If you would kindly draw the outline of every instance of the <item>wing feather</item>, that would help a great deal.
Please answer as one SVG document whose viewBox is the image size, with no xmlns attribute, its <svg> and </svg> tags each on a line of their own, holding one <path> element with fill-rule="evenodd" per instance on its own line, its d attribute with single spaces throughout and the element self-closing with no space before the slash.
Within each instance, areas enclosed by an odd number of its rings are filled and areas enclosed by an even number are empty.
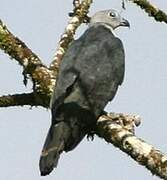
<svg viewBox="0 0 167 180">
<path fill-rule="evenodd" d="M 55 90 L 54 103 L 61 95 L 66 93 L 68 87 L 72 86 L 75 80 L 79 81 L 82 89 L 85 94 L 86 98 L 95 114 L 99 115 L 109 101 L 113 99 L 117 90 L 118 86 L 122 83 L 124 75 L 125 64 L 124 63 L 124 49 L 121 40 L 114 36 L 112 32 L 106 27 L 102 25 L 97 25 L 91 27 L 77 40 L 73 42 L 64 57 L 62 63 L 60 67 L 60 71 L 58 80 L 57 85 Z"/>
</svg>

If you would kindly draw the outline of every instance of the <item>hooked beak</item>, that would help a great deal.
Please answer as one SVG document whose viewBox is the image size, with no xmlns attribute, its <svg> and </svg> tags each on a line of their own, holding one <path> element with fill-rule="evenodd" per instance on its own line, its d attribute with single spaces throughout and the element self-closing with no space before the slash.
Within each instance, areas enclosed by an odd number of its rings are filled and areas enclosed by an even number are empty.
<svg viewBox="0 0 167 180">
<path fill-rule="evenodd" d="M 122 26 L 129 27 L 130 29 L 130 24 L 126 19 L 122 18 L 122 20 L 120 24 L 120 26 Z"/>
</svg>

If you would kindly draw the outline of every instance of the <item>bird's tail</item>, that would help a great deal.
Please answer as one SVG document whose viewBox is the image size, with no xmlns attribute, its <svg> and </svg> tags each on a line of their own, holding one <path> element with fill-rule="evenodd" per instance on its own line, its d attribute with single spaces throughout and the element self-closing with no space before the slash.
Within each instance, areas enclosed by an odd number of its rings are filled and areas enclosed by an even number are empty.
<svg viewBox="0 0 167 180">
<path fill-rule="evenodd" d="M 43 176 L 47 175 L 52 171 L 55 166 L 56 168 L 59 158 L 60 155 L 64 149 L 65 145 L 63 136 L 65 136 L 63 130 L 66 129 L 66 123 L 62 122 L 60 122 L 56 124 L 51 126 L 48 133 L 44 146 L 42 152 L 40 159 L 39 165 L 41 174 Z"/>
<path fill-rule="evenodd" d="M 56 168 L 59 158 L 60 154 L 64 151 L 70 151 L 76 147 L 90 130 L 95 121 L 95 118 L 93 114 L 88 110 L 82 108 L 76 103 L 67 103 L 62 105 L 59 109 L 55 115 L 53 110 L 52 114 L 52 118 L 53 118 L 52 124 L 50 128 L 44 145 L 40 159 L 40 171 L 42 176 L 48 175 L 53 169 L 55 166 Z"/>
</svg>

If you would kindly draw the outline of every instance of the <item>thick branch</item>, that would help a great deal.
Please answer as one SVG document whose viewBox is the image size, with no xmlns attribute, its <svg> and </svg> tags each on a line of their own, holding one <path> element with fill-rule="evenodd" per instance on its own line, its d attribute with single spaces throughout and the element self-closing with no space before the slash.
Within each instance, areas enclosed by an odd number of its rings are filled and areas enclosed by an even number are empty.
<svg viewBox="0 0 167 180">
<path fill-rule="evenodd" d="M 138 124 L 138 117 L 126 115 L 118 114 L 111 114 L 108 116 L 101 116 L 98 121 L 97 126 L 97 132 L 96 130 L 97 135 L 103 138 L 108 142 L 113 144 L 124 152 L 131 156 L 132 158 L 140 164 L 144 166 L 148 169 L 154 174 L 158 176 L 163 179 L 167 179 L 167 155 L 163 154 L 163 153 L 156 149 L 151 145 L 140 139 L 135 136 L 133 130 L 133 125 L 134 123 Z"/>
<path fill-rule="evenodd" d="M 0 107 L 4 107 L 17 106 L 21 106 L 26 105 L 35 106 L 42 105 L 38 103 L 36 99 L 37 99 L 34 93 L 25 93 L 23 94 L 19 94 L 11 95 L 1 96 L 0 99 Z"/>
<path fill-rule="evenodd" d="M 24 67 L 24 72 L 23 72 L 26 77 L 27 73 L 31 78 L 33 82 L 34 86 L 34 90 L 40 94 L 44 94 L 48 96 L 45 98 L 46 102 L 45 104 L 49 104 L 48 102 L 50 98 L 53 88 L 55 82 L 55 78 L 52 73 L 47 67 L 42 64 L 40 59 L 20 40 L 11 33 L 4 24 L 0 20 L 0 48 L 6 53 L 10 56 L 18 61 L 20 65 Z"/>
<path fill-rule="evenodd" d="M 29 74 L 31 74 L 31 70 L 28 68 L 33 66 L 41 65 L 41 61 L 24 43 L 12 34 L 2 22 L 0 19 L 0 48 L 11 57 L 17 60 L 19 63 L 21 65 L 26 69 Z"/>
<path fill-rule="evenodd" d="M 72 15 L 73 13 L 73 16 L 69 22 L 67 27 L 66 27 L 65 31 L 61 37 L 60 41 L 59 42 L 57 50 L 55 55 L 53 61 L 50 66 L 50 70 L 54 71 L 55 75 L 58 72 L 59 66 L 62 59 L 69 45 L 73 39 L 77 28 L 87 17 L 87 15 L 90 5 L 92 2 L 92 0 L 81 0 L 83 1 L 79 4 L 78 5 L 79 1 L 73 1 L 73 2 L 76 7 L 74 9 Z"/>
<path fill-rule="evenodd" d="M 164 22 L 167 23 L 167 14 L 163 12 L 163 11 L 159 9 L 154 5 L 149 2 L 150 1 L 144 0 L 128 0 L 136 4 L 146 11 L 150 17 L 151 16 L 154 17 L 155 20 L 160 22 Z"/>
</svg>

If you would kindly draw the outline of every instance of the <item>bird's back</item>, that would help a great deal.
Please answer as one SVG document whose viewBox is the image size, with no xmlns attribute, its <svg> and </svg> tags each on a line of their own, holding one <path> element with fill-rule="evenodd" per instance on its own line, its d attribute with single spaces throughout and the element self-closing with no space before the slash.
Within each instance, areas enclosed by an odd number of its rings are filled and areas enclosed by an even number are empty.
<svg viewBox="0 0 167 180">
<path fill-rule="evenodd" d="M 101 113 L 108 101 L 112 100 L 115 95 L 118 86 L 122 83 L 124 75 L 124 50 L 121 41 L 116 37 L 113 34 L 109 29 L 101 25 L 96 25 L 91 27 L 77 40 L 73 41 L 66 53 L 61 64 L 58 79 L 53 98 L 52 102 L 54 103 L 59 101 L 59 99 L 63 94 L 67 94 L 67 89 L 76 81 L 79 83 L 87 101 L 97 116 Z M 78 102 L 82 107 L 82 101 Z"/>
</svg>

